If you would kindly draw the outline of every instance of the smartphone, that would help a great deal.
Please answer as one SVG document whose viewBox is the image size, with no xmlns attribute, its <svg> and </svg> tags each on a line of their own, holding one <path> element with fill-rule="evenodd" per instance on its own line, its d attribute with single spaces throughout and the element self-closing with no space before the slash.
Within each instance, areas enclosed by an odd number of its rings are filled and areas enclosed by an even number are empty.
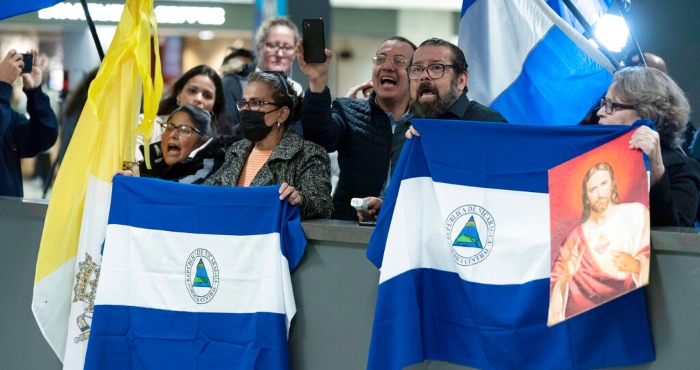
<svg viewBox="0 0 700 370">
<path fill-rule="evenodd" d="M 376 221 L 360 221 L 357 223 L 361 226 L 369 226 L 373 227 L 376 226 Z"/>
<path fill-rule="evenodd" d="M 302 22 L 303 45 L 304 51 L 304 58 L 307 63 L 323 63 L 326 61 L 325 50 L 325 41 L 323 20 L 319 18 L 320 19 L 304 19 Z"/>
<path fill-rule="evenodd" d="M 27 73 L 31 73 L 32 72 L 33 64 L 33 55 L 31 54 L 22 54 L 24 65 L 22 69 L 21 74 Z"/>
</svg>

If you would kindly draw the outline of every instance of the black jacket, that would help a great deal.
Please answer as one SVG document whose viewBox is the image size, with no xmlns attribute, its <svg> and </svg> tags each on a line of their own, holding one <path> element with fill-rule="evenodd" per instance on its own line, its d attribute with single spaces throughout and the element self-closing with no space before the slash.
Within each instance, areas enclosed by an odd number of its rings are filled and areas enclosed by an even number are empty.
<svg viewBox="0 0 700 370">
<path fill-rule="evenodd" d="M 12 109 L 11 104 L 12 86 L 4 81 L 0 83 L 0 143 L 1 147 L 0 152 L 0 196 L 8 196 L 23 197 L 22 173 L 19 159 L 33 157 L 49 149 L 55 143 L 58 136 L 58 125 L 56 116 L 51 108 L 48 96 L 42 91 L 41 87 L 25 91 L 27 98 L 27 112 L 31 115 L 29 119 Z"/>
<path fill-rule="evenodd" d="M 202 184 L 206 178 L 214 173 L 221 167 L 224 162 L 227 151 L 232 144 L 241 139 L 238 137 L 220 137 L 211 139 L 211 142 L 205 147 L 200 150 L 192 157 L 188 157 L 172 166 L 169 170 L 165 171 L 167 166 L 163 158 L 160 146 L 162 142 L 157 142 L 150 145 L 151 151 L 151 170 L 147 169 L 144 161 L 139 162 L 140 175 L 146 177 L 159 178 L 165 180 L 191 184 Z"/>
<path fill-rule="evenodd" d="M 243 98 L 243 90 L 247 83 L 247 73 L 243 74 L 238 74 L 232 73 L 225 75 L 222 79 L 222 84 L 225 103 L 225 110 L 227 119 L 229 123 L 233 128 L 234 134 L 240 134 L 238 118 L 238 111 L 235 103 Z"/>
<path fill-rule="evenodd" d="M 445 113 L 439 116 L 440 119 L 465 120 L 469 121 L 492 122 L 500 122 L 507 123 L 506 119 L 497 111 L 481 104 L 475 101 L 471 101 L 467 98 L 466 94 L 462 94 L 455 103 L 454 102 Z"/>
<path fill-rule="evenodd" d="M 650 188 L 650 223 L 652 227 L 661 226 L 675 226 L 692 227 L 698 215 L 698 203 L 700 199 L 700 167 L 696 161 L 683 154 L 679 151 L 662 146 L 662 158 L 665 169 L 665 173 L 659 181 Z"/>
<path fill-rule="evenodd" d="M 338 151 L 338 160 L 340 175 L 333 199 L 334 211 L 332 219 L 357 220 L 356 211 L 350 205 L 351 199 L 372 196 L 379 196 L 388 174 L 391 154 L 392 136 L 391 124 L 387 115 L 375 102 L 374 94 L 367 100 L 339 98 L 331 103 L 330 91 L 327 87 L 322 93 L 314 93 L 309 90 L 305 92 L 302 108 L 302 125 L 305 139 L 318 143 L 329 152 Z"/>
<path fill-rule="evenodd" d="M 309 89 L 305 94 L 302 109 L 302 124 L 305 138 L 324 146 L 329 152 L 338 151 L 338 161 L 340 169 L 340 175 L 333 200 L 335 209 L 332 219 L 357 220 L 356 210 L 350 206 L 351 198 L 378 197 L 387 178 L 390 163 L 395 166 L 405 141 L 405 132 L 410 122 L 406 122 L 406 127 L 397 127 L 393 135 L 389 117 L 376 103 L 376 97 L 374 93 L 366 100 L 339 98 L 332 102 L 328 87 L 321 93 L 312 93 Z M 507 122 L 504 118 L 495 110 L 469 100 L 463 93 L 460 97 L 440 119 L 455 119 L 479 121 Z"/>
</svg>

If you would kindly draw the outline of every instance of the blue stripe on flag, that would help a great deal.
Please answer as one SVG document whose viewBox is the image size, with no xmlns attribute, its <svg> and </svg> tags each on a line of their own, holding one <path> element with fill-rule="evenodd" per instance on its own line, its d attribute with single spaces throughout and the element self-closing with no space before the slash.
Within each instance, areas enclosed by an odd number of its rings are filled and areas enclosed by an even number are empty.
<svg viewBox="0 0 700 370">
<path fill-rule="evenodd" d="M 5 1 L 0 9 L 0 20 L 35 11 L 50 7 L 64 0 L 26 0 L 24 1 Z M 24 50 L 19 50 L 16 52 L 24 52 Z"/>
<path fill-rule="evenodd" d="M 638 290 L 605 304 L 600 308 L 583 314 L 551 328 L 546 326 L 549 297 L 549 278 L 521 285 L 488 285 L 472 283 L 460 279 L 457 274 L 428 269 L 418 269 L 407 272 L 381 284 L 379 288 L 368 369 L 398 369 L 428 359 L 446 361 L 483 369 L 585 369 L 628 365 L 649 362 L 655 359 L 648 325 L 638 325 L 647 320 L 643 291 Z M 405 302 L 415 303 L 407 311 Z M 636 311 L 629 307 L 640 307 Z"/>
<path fill-rule="evenodd" d="M 654 356 L 642 290 L 637 290 L 551 328 L 546 327 L 550 284 L 549 279 L 539 279 L 517 286 L 473 283 L 462 279 L 455 273 L 422 268 L 408 270 L 382 282 L 379 289 L 368 368 L 396 369 L 428 359 L 450 361 L 480 368 L 582 369 L 629 365 L 652 361 Z M 427 176 L 440 183 L 546 193 L 548 170 L 644 125 L 652 126 L 649 121 L 640 121 L 631 126 L 588 126 L 546 127 L 457 121 L 413 120 L 413 124 L 422 136 L 406 143 L 398 163 L 366 255 L 378 268 L 382 268 L 385 250 L 397 259 L 387 263 L 387 269 L 403 266 L 403 247 L 392 244 L 390 252 L 387 243 L 394 216 L 401 220 L 395 230 L 416 226 L 402 223 L 412 218 L 395 214 L 401 180 Z M 426 260 L 430 256 L 432 245 L 425 245 Z M 520 218 L 528 215 L 513 215 Z"/>
<path fill-rule="evenodd" d="M 584 17 L 588 23 L 592 26 L 598 21 L 601 16 L 607 12 L 609 7 L 613 0 L 573 0 L 572 3 Z M 584 29 L 562 0 L 546 0 L 547 4 L 564 20 L 583 34 Z"/>
<path fill-rule="evenodd" d="M 535 125 L 559 125 L 572 124 L 571 117 L 583 118 L 590 109 L 602 96 L 612 80 L 612 75 L 581 50 L 559 27 L 554 26 L 531 52 L 524 64 L 520 76 L 492 102 L 491 108 L 496 109 L 511 123 L 525 123 Z"/>
<path fill-rule="evenodd" d="M 95 321 L 90 334 L 89 350 L 84 369 L 136 369 L 140 368 L 159 369 L 289 369 L 285 315 L 266 312 L 247 314 L 178 312 L 136 307 L 97 305 L 95 309 L 94 316 L 111 319 Z"/>
<path fill-rule="evenodd" d="M 468 8 L 476 2 L 478 0 L 464 0 L 460 15 L 460 18 L 463 17 Z"/>
<path fill-rule="evenodd" d="M 115 176 L 112 197 L 120 202 L 112 202 L 109 218 L 109 224 L 119 224 L 148 229 L 192 233 L 226 235 L 257 235 L 277 232 L 281 234 L 283 250 L 283 254 L 289 261 L 290 270 L 294 269 L 303 254 L 305 239 L 300 224 L 300 215 L 298 206 L 289 206 L 288 202 L 279 200 L 279 186 L 239 187 L 223 187 L 183 184 L 155 179 Z M 245 207 L 246 213 L 231 213 L 232 207 Z"/>
<path fill-rule="evenodd" d="M 545 132 L 541 126 L 507 125 L 496 123 L 413 119 L 412 123 L 419 133 L 427 130 L 430 125 L 430 132 L 421 136 L 420 150 L 410 151 L 413 155 L 403 177 L 395 171 L 395 180 L 390 183 L 399 185 L 401 179 L 423 176 L 432 176 L 434 181 L 461 185 L 544 193 L 548 192 L 547 174 L 548 170 L 570 159 L 570 151 L 552 150 L 559 145 L 555 141 L 565 141 L 570 149 L 578 153 L 585 153 L 642 125 L 652 126 L 650 121 L 639 121 L 634 126 L 608 125 L 582 126 L 567 126 L 549 127 Z M 433 137 L 440 137 L 440 140 L 428 140 Z M 494 148 L 504 148 L 504 150 L 494 150 Z"/>
</svg>

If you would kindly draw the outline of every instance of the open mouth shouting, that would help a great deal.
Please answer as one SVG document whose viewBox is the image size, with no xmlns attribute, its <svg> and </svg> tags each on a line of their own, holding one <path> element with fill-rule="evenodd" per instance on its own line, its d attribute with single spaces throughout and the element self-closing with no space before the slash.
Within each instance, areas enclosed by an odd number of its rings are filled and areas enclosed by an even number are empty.
<svg viewBox="0 0 700 370">
<path fill-rule="evenodd" d="M 417 100 L 421 102 L 432 102 L 437 100 L 439 92 L 436 87 L 432 83 L 424 82 L 419 85 L 417 92 Z"/>
<path fill-rule="evenodd" d="M 385 87 L 397 86 L 397 82 L 395 78 L 388 76 L 384 76 L 380 78 L 380 84 Z"/>
<path fill-rule="evenodd" d="M 181 152 L 181 148 L 179 143 L 171 141 L 167 146 L 167 155 L 175 156 L 179 156 Z"/>
</svg>

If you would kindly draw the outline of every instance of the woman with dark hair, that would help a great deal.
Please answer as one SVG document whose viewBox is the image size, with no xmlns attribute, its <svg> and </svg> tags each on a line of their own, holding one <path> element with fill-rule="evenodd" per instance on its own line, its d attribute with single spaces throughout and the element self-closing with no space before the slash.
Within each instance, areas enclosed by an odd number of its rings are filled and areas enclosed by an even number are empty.
<svg viewBox="0 0 700 370">
<path fill-rule="evenodd" d="M 283 72 L 251 72 L 242 99 L 236 103 L 240 113 L 240 128 L 243 139 L 233 144 L 228 151 L 224 165 L 204 183 L 208 185 L 229 186 L 256 186 L 280 184 L 280 199 L 287 199 L 291 205 L 300 205 L 301 219 L 320 218 L 329 218 L 333 209 L 331 197 L 330 162 L 327 152 L 320 145 L 304 140 L 287 125 L 299 119 L 301 108 L 301 100 Z"/>
<path fill-rule="evenodd" d="M 173 111 L 182 105 L 193 105 L 211 113 L 211 133 L 212 137 L 226 136 L 233 135 L 233 130 L 226 120 L 225 105 L 221 80 L 215 70 L 205 65 L 200 65 L 185 72 L 175 83 L 170 92 L 160 103 L 155 122 L 151 135 L 150 142 L 154 143 L 161 140 L 162 131 L 160 126 Z M 138 149 L 139 145 L 143 144 L 143 139 L 140 135 L 137 140 L 137 153 L 136 157 L 139 161 L 143 159 Z"/>
<path fill-rule="evenodd" d="M 650 200 L 651 226 L 681 226 L 692 227 L 696 219 L 700 197 L 700 168 L 697 162 L 685 155 L 681 149 L 685 128 L 689 118 L 690 106 L 684 93 L 668 75 L 658 70 L 647 67 L 631 67 L 620 70 L 616 73 L 597 114 L 600 119 L 598 124 L 617 124 L 630 125 L 641 119 L 651 120 L 658 131 L 643 126 L 636 130 L 630 142 L 630 148 L 642 150 L 649 157 L 650 173 Z"/>
<path fill-rule="evenodd" d="M 139 161 L 139 168 L 141 176 L 158 178 L 171 181 L 194 184 L 200 184 L 223 164 L 227 149 L 232 144 L 234 139 L 230 137 L 211 138 L 211 117 L 209 112 L 193 105 L 182 105 L 173 111 L 164 123 L 159 124 L 162 131 L 162 141 L 150 144 L 151 156 L 151 169 L 147 168 L 144 161 Z M 131 171 L 117 171 L 117 174 L 131 176 Z"/>
</svg>

